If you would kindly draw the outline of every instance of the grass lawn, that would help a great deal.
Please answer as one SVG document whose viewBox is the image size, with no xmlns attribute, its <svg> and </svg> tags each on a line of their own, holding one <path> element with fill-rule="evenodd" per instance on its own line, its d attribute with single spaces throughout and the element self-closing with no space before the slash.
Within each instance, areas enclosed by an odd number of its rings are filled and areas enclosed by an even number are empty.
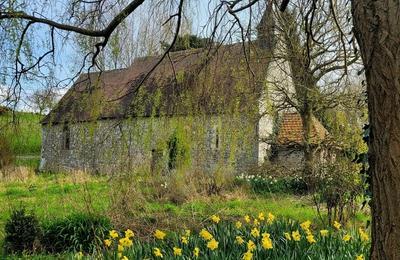
<svg viewBox="0 0 400 260">
<path fill-rule="evenodd" d="M 4 181 L 0 183 L 0 224 L 0 239 L 4 238 L 4 224 L 10 215 L 11 209 L 22 205 L 28 209 L 34 211 L 41 221 L 68 215 L 74 212 L 93 212 L 103 214 L 111 214 L 108 209 L 110 203 L 109 192 L 110 186 L 106 177 L 92 176 L 81 174 L 45 174 L 37 176 L 33 174 L 23 180 Z M 185 224 L 189 225 L 201 222 L 211 215 L 216 213 L 227 218 L 237 218 L 246 214 L 255 215 L 262 211 L 266 212 L 270 211 L 277 215 L 300 220 L 312 219 L 316 220 L 318 217 L 309 200 L 304 197 L 280 194 L 262 195 L 251 194 L 243 197 L 224 198 L 217 196 L 187 202 L 179 205 L 167 202 L 150 202 L 144 205 L 143 209 L 132 216 L 132 222 L 142 220 L 140 224 L 154 223 L 169 228 L 180 228 Z"/>
</svg>

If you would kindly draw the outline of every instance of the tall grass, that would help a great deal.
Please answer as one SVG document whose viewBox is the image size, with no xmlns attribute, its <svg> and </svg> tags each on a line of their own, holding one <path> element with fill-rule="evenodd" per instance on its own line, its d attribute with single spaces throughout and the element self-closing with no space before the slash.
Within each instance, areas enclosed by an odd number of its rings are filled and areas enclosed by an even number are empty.
<svg viewBox="0 0 400 260">
<path fill-rule="evenodd" d="M 10 143 L 12 151 L 16 155 L 36 155 L 40 154 L 41 146 L 41 127 L 40 122 L 41 116 L 37 114 L 31 113 L 21 112 L 17 112 L 14 124 L 12 118 L 12 113 L 7 113 L 0 116 L 0 128 Z"/>
</svg>

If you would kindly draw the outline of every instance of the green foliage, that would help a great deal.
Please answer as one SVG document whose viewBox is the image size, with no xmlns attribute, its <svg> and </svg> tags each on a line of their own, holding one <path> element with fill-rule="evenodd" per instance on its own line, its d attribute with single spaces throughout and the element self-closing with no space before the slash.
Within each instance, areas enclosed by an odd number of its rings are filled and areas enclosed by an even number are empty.
<svg viewBox="0 0 400 260">
<path fill-rule="evenodd" d="M 14 159 L 14 155 L 9 142 L 7 138 L 2 134 L 0 134 L 0 169 L 1 169 L 13 163 Z"/>
<path fill-rule="evenodd" d="M 307 191 L 307 187 L 306 183 L 302 177 L 294 174 L 293 175 L 283 176 L 284 177 L 264 176 L 251 175 L 241 176 L 237 180 L 249 183 L 251 188 L 255 193 L 262 194 L 277 193 L 300 194 L 305 194 Z"/>
<path fill-rule="evenodd" d="M 53 220 L 43 226 L 43 236 L 41 243 L 45 250 L 52 253 L 57 253 L 67 251 L 72 251 L 95 252 L 102 243 L 103 240 L 111 226 L 110 222 L 106 217 L 89 214 L 74 214 L 66 218 Z"/>
<path fill-rule="evenodd" d="M 25 208 L 14 209 L 10 218 L 7 222 L 5 226 L 5 249 L 10 252 L 17 253 L 28 252 L 32 252 L 34 249 L 35 242 L 40 235 L 41 231 L 38 221 L 33 213 L 27 215 Z"/>
<path fill-rule="evenodd" d="M 41 134 L 40 115 L 30 113 L 18 112 L 16 115 L 16 122 L 12 123 L 12 117 L 11 113 L 7 113 L 3 115 L 0 115 L 0 126 L 2 129 L 4 137 L 8 140 L 12 152 L 16 155 L 22 155 L 39 154 L 41 149 Z"/>
<path fill-rule="evenodd" d="M 168 166 L 169 170 L 172 170 L 182 166 L 186 164 L 188 164 L 188 160 L 190 159 L 190 145 L 187 141 L 185 137 L 184 129 L 182 127 L 178 127 L 174 132 L 169 139 L 167 143 L 168 151 Z"/>
<path fill-rule="evenodd" d="M 209 42 L 209 38 L 201 38 L 195 35 L 186 34 L 182 36 L 178 36 L 176 41 L 174 45 L 171 49 L 171 51 L 178 51 L 190 49 L 202 48 L 206 47 Z M 165 42 L 161 42 L 161 47 L 165 50 L 169 48 L 170 44 Z"/>
</svg>

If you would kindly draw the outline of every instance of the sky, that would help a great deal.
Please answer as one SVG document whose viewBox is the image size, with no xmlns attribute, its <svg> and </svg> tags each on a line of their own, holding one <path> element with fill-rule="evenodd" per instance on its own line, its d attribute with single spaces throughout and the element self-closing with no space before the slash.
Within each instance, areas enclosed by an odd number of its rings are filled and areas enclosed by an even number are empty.
<svg viewBox="0 0 400 260">
<path fill-rule="evenodd" d="M 83 62 L 84 55 L 77 46 L 75 36 L 59 30 L 55 30 L 55 51 L 54 60 L 55 66 L 52 66 L 55 75 L 60 83 L 57 92 L 62 96 L 74 82 L 70 79 L 76 76 Z M 191 18 L 191 33 L 203 37 L 208 37 L 213 27 L 209 20 L 216 5 L 221 2 L 218 0 L 193 0 L 187 2 L 188 6 L 186 16 Z M 57 21 L 61 21 L 65 12 L 67 7 L 66 0 L 57 1 L 50 0 L 48 5 L 40 5 L 40 1 L 32 1 L 27 8 L 30 12 L 41 13 L 46 17 Z M 151 4 L 155 1 L 150 0 L 140 7 L 127 18 L 131 21 L 132 31 L 131 39 L 139 44 L 143 35 L 140 31 L 144 24 L 149 23 L 154 19 L 148 12 L 146 4 Z M 49 44 L 49 27 L 42 24 L 33 24 L 33 31 L 31 36 L 34 42 L 31 47 L 33 52 L 33 56 L 37 57 L 48 50 Z M 23 101 L 36 90 L 42 88 L 46 83 L 46 79 L 41 79 L 37 80 L 27 80 L 23 81 L 22 92 L 22 97 Z M 226 28 L 232 24 L 233 16 L 226 16 L 230 18 L 221 23 L 219 31 L 221 35 Z M 237 14 L 246 27 L 249 15 L 247 10 Z M 20 102 L 16 108 L 20 110 L 32 110 L 26 102 Z M 155 34 L 164 29 L 162 26 L 158 25 L 151 29 Z M 232 41 L 236 41 L 240 40 L 239 35 L 234 35 Z M 7 81 L 5 85 L 11 85 L 11 81 Z M 68 41 L 62 39 L 68 35 Z M 43 74 L 47 73 L 46 69 L 43 69 Z M 167 17 L 173 13 L 165 14 Z M 240 28 L 236 26 L 236 31 Z M 138 56 L 144 54 L 134 54 Z M 138 51 L 133 48 L 132 51 Z M 15 61 L 10 61 L 11 64 Z M 260 8 L 255 6 L 254 8 Z"/>
</svg>

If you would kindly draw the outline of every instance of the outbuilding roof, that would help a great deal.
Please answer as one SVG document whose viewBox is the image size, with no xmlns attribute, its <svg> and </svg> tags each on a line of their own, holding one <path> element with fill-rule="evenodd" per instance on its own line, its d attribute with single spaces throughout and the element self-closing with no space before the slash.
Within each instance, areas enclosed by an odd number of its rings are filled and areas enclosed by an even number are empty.
<svg viewBox="0 0 400 260">
<path fill-rule="evenodd" d="M 277 138 L 277 144 L 282 145 L 302 145 L 304 138 L 304 133 L 302 120 L 300 114 L 296 112 L 287 112 L 283 113 L 279 127 Z M 314 117 L 312 117 L 311 134 L 311 143 L 314 144 L 319 143 L 324 140 L 328 137 L 328 132 L 322 124 Z"/>
</svg>

